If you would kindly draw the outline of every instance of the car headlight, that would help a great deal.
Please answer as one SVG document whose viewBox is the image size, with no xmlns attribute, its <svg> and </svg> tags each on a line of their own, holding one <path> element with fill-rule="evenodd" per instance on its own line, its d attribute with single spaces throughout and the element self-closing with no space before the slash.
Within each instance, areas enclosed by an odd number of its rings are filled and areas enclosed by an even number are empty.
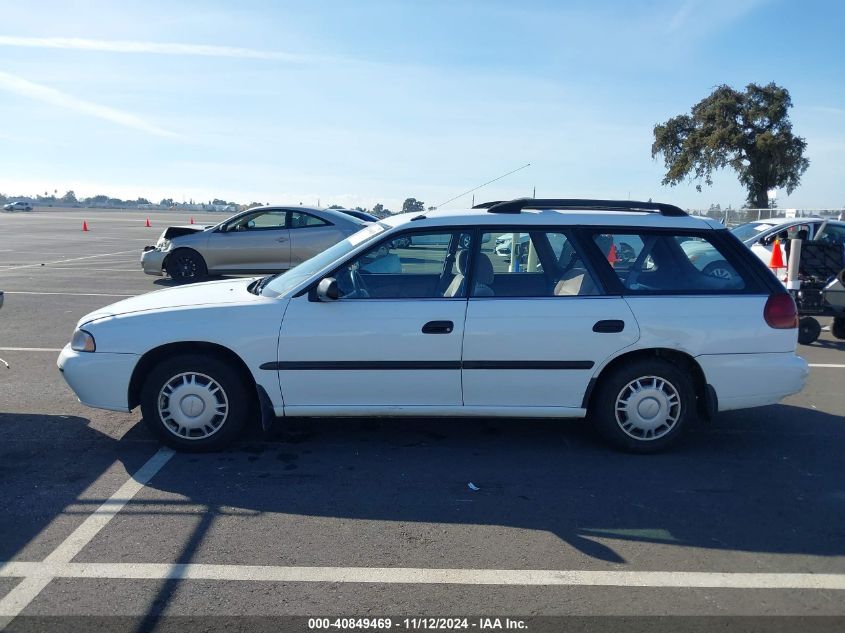
<svg viewBox="0 0 845 633">
<path fill-rule="evenodd" d="M 167 239 L 161 238 L 156 245 L 157 250 L 164 251 L 169 250 L 171 246 L 171 242 Z"/>
<path fill-rule="evenodd" d="M 72 350 L 80 352 L 93 352 L 96 350 L 96 346 L 94 338 L 90 333 L 84 330 L 78 329 L 73 333 L 71 344 Z"/>
</svg>

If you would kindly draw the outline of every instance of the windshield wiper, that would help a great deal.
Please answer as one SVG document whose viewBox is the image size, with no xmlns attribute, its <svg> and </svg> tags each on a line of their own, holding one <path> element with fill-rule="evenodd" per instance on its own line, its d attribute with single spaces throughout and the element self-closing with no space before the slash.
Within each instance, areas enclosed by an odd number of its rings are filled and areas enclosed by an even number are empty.
<svg viewBox="0 0 845 633">
<path fill-rule="evenodd" d="M 259 295 L 265 286 L 272 280 L 279 276 L 280 273 L 276 273 L 262 278 L 258 281 L 254 288 L 254 294 Z"/>
</svg>

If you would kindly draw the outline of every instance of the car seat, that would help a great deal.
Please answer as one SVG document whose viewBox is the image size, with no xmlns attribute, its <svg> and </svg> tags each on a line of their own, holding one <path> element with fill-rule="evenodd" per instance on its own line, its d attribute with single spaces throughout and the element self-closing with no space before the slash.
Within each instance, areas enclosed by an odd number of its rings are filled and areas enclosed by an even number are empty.
<svg viewBox="0 0 845 633">
<path fill-rule="evenodd" d="M 494 292 L 490 286 L 494 278 L 494 271 L 492 263 L 485 253 L 479 253 L 475 269 L 475 283 L 473 296 L 494 296 Z M 459 296 L 463 293 L 467 271 L 467 266 L 469 259 L 469 250 L 461 250 L 458 254 L 456 264 L 458 272 L 442 295 L 445 297 L 454 297 Z"/>
</svg>

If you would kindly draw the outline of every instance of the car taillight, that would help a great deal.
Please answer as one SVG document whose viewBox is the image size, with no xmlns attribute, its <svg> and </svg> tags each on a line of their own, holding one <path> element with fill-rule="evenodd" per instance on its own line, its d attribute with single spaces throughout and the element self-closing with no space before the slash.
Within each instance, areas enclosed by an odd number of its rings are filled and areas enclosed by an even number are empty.
<svg viewBox="0 0 845 633">
<path fill-rule="evenodd" d="M 791 295 L 786 292 L 770 295 L 765 305 L 763 315 L 766 322 L 770 327 L 777 329 L 789 329 L 798 327 L 798 315 L 796 305 Z"/>
</svg>

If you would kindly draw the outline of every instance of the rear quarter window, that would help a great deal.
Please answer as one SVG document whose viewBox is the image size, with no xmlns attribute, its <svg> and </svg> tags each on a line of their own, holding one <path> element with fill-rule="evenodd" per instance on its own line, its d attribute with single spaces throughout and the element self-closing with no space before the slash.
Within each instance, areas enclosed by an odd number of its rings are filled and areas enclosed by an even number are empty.
<svg viewBox="0 0 845 633">
<path fill-rule="evenodd" d="M 598 231 L 592 235 L 592 240 L 599 249 L 606 264 L 610 267 L 627 294 L 703 294 L 744 293 L 749 291 L 752 285 L 739 260 L 705 232 L 696 233 L 638 230 Z"/>
</svg>

